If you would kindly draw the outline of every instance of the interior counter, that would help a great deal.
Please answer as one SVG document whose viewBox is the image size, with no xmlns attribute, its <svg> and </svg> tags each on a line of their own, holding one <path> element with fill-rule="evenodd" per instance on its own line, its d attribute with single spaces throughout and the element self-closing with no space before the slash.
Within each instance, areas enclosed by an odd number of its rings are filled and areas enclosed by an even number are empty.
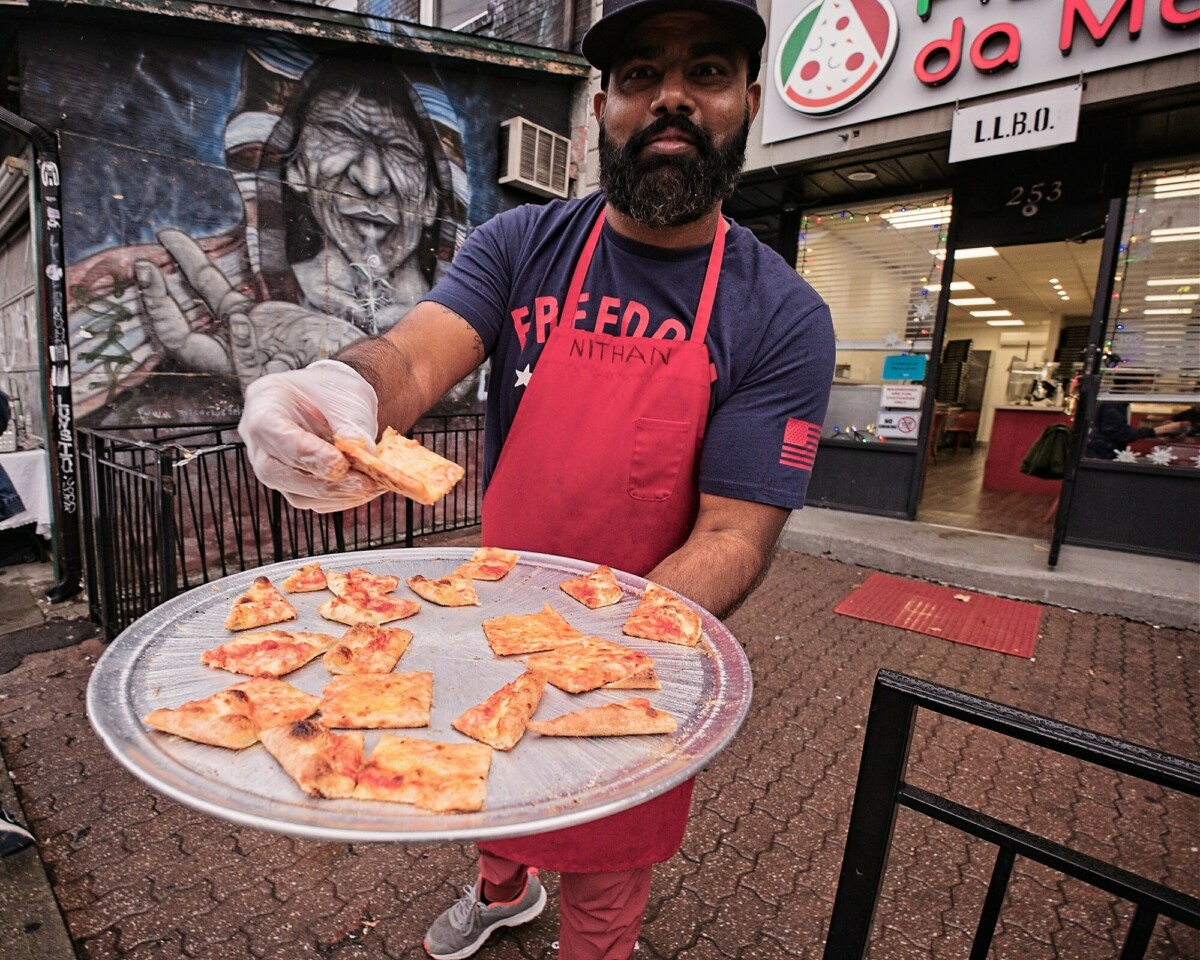
<svg viewBox="0 0 1200 960">
<path fill-rule="evenodd" d="M 1047 427 L 1055 423 L 1070 424 L 1071 420 L 1062 409 L 1055 407 L 1015 406 L 996 406 L 994 410 L 994 417 L 983 478 L 983 489 L 1041 493 L 1049 491 L 1056 492 L 1062 481 L 1035 478 L 1020 472 L 1020 465 L 1032 445 Z"/>
</svg>

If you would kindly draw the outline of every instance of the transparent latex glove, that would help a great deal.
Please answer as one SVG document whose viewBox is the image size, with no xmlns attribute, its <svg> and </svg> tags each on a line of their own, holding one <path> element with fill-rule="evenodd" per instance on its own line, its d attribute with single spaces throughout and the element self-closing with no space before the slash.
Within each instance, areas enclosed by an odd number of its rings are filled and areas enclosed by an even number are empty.
<svg viewBox="0 0 1200 960">
<path fill-rule="evenodd" d="M 374 443 L 377 436 L 378 398 L 372 386 L 352 367 L 336 360 L 319 360 L 302 369 L 270 374 L 253 381 L 245 391 L 243 414 L 238 428 L 254 472 L 262 483 L 282 492 L 292 506 L 326 513 L 349 509 L 365 503 L 382 493 L 384 488 L 364 474 L 350 470 L 344 456 L 331 444 L 334 435 L 360 437 Z"/>
</svg>

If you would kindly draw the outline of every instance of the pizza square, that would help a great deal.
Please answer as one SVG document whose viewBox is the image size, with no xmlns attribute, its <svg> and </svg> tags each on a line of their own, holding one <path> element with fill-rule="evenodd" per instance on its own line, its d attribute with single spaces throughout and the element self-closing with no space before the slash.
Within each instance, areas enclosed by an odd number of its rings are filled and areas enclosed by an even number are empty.
<svg viewBox="0 0 1200 960">
<path fill-rule="evenodd" d="M 325 619 L 351 626 L 362 624 L 378 625 L 410 617 L 420 612 L 420 602 L 387 594 L 374 595 L 361 592 L 351 592 L 344 595 L 332 597 L 317 607 L 318 614 Z"/>
<path fill-rule="evenodd" d="M 543 676 L 551 684 L 569 693 L 584 692 L 627 677 L 653 664 L 653 660 L 647 655 L 599 637 L 585 637 L 576 642 L 527 657 L 524 662 L 528 669 Z"/>
<path fill-rule="evenodd" d="M 389 674 L 409 647 L 413 636 L 412 632 L 401 628 L 386 627 L 367 623 L 359 623 L 354 626 L 324 654 L 323 663 L 332 674 Z"/>
<path fill-rule="evenodd" d="M 363 760 L 363 733 L 339 734 L 308 718 L 285 725 L 262 730 L 259 736 L 263 745 L 304 792 L 311 796 L 331 799 L 352 797 Z"/>
<path fill-rule="evenodd" d="M 142 722 L 151 728 L 196 742 L 229 749 L 242 749 L 258 741 L 259 728 L 248 715 L 245 695 L 230 694 L 230 690 L 222 690 L 208 697 L 187 702 L 177 707 L 156 709 L 142 717 Z"/>
<path fill-rule="evenodd" d="M 320 699 L 295 688 L 283 681 L 270 678 L 256 678 L 231 686 L 205 698 L 187 702 L 178 707 L 156 709 L 142 718 L 145 724 L 155 729 L 201 743 L 233 749 L 241 749 L 257 741 L 263 729 L 302 720 L 312 715 L 319 705 Z"/>
<path fill-rule="evenodd" d="M 453 727 L 468 736 L 501 751 L 510 751 L 522 737 L 530 719 L 540 703 L 546 683 L 545 678 L 527 671 L 498 690 L 481 703 L 470 708 L 451 722 Z"/>
<path fill-rule="evenodd" d="M 471 579 L 487 581 L 497 581 L 507 575 L 515 566 L 519 559 L 519 553 L 495 547 L 481 547 L 475 550 L 471 558 L 457 568 L 455 572 Z"/>
<path fill-rule="evenodd" d="M 326 575 L 318 561 L 302 566 L 280 582 L 280 588 L 285 592 L 291 593 L 304 592 L 312 592 L 325 589 L 327 585 Z"/>
<path fill-rule="evenodd" d="M 295 619 L 297 615 L 295 609 L 276 587 L 264 575 L 255 578 L 247 590 L 237 597 L 224 623 L 224 627 L 229 630 L 237 631 L 259 627 Z"/>
<path fill-rule="evenodd" d="M 439 455 L 397 432 L 392 427 L 386 427 L 378 444 L 374 446 L 359 438 L 334 437 L 334 444 L 348 460 L 352 468 L 368 475 L 385 488 L 425 505 L 433 505 L 460 481 L 466 472 L 463 467 Z"/>
<path fill-rule="evenodd" d="M 629 636 L 690 646 L 698 645 L 702 634 L 702 622 L 699 614 L 675 594 L 655 584 L 649 584 L 638 604 L 623 624 L 622 631 Z"/>
<path fill-rule="evenodd" d="M 326 634 L 272 630 L 249 633 L 202 653 L 201 662 L 207 666 L 249 676 L 279 677 L 295 671 L 331 647 L 337 638 Z"/>
<path fill-rule="evenodd" d="M 260 730 L 294 722 L 311 716 L 319 708 L 320 698 L 301 690 L 282 680 L 269 677 L 256 677 L 228 688 L 230 692 L 235 691 L 245 698 L 247 714 Z"/>
<path fill-rule="evenodd" d="M 601 565 L 587 575 L 567 579 L 560 584 L 560 588 L 570 596 L 591 609 L 595 609 L 615 604 L 623 598 L 623 591 L 611 569 L 607 566 Z"/>
<path fill-rule="evenodd" d="M 469 577 L 457 573 L 453 573 L 441 578 L 429 579 L 420 575 L 407 578 L 406 583 L 412 590 L 424 599 L 441 606 L 454 607 L 481 604 Z"/>
<path fill-rule="evenodd" d="M 674 717 L 653 707 L 646 698 L 632 698 L 624 701 L 586 708 L 544 721 L 531 721 L 528 725 L 528 730 L 544 736 L 593 737 L 662 734 L 675 732 L 678 725 Z"/>
<path fill-rule="evenodd" d="M 485 745 L 472 743 L 452 744 L 412 739 L 385 733 L 359 771 L 354 797 L 358 799 L 407 803 L 435 812 L 473 812 L 481 809 L 486 798 L 486 785 L 493 751 Z"/>
<path fill-rule="evenodd" d="M 512 614 L 484 620 L 482 626 L 490 647 L 497 656 L 506 656 L 526 654 L 549 650 L 578 640 L 585 635 L 573 626 L 548 603 L 540 612 L 533 614 Z"/>
<path fill-rule="evenodd" d="M 379 595 L 388 593 L 396 589 L 401 581 L 397 576 L 373 573 L 361 568 L 354 568 L 347 572 L 329 571 L 325 574 L 329 589 L 337 596 L 344 596 L 356 594 Z"/>
<path fill-rule="evenodd" d="M 432 704 L 433 674 L 428 672 L 370 674 L 337 676 L 324 688 L 319 709 L 321 723 L 331 728 L 376 729 L 383 728 L 411 728 L 428 726 Z"/>
<path fill-rule="evenodd" d="M 662 686 L 660 677 L 652 665 L 640 670 L 626 678 L 605 684 L 605 688 L 615 689 L 660 690 Z"/>
</svg>

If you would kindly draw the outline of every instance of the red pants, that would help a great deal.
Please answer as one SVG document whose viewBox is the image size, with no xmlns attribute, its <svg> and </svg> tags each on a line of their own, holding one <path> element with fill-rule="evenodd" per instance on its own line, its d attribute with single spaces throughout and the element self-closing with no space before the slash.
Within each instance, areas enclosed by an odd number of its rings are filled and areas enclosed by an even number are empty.
<svg viewBox="0 0 1200 960">
<path fill-rule="evenodd" d="M 647 866 L 627 871 L 604 873 L 560 873 L 560 911 L 559 960 L 629 960 L 642 926 L 651 883 L 652 867 Z M 484 897 L 490 900 L 508 901 L 521 895 L 528 869 L 523 865 L 480 850 L 480 870 Z"/>
</svg>

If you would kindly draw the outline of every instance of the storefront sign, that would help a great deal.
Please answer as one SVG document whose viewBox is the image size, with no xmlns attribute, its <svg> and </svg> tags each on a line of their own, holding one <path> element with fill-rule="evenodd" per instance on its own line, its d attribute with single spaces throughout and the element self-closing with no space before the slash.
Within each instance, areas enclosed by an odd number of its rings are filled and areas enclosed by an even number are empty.
<svg viewBox="0 0 1200 960">
<path fill-rule="evenodd" d="M 922 381 L 925 375 L 926 357 L 921 354 L 905 354 L 885 357 L 883 362 L 882 379 L 886 381 Z"/>
<path fill-rule="evenodd" d="M 881 389 L 880 408 L 912 410 L 920 409 L 924 393 L 924 387 L 920 385 L 908 385 L 886 384 Z"/>
<path fill-rule="evenodd" d="M 880 410 L 877 415 L 876 426 L 876 436 L 888 439 L 916 439 L 920 429 L 921 414 L 915 411 L 910 413 L 900 411 Z"/>
<path fill-rule="evenodd" d="M 950 103 L 961 103 L 1173 55 L 1196 54 L 1200 32 L 1200 8 L 1194 0 L 1000 0 L 980 4 L 942 0 L 772 0 L 766 64 L 763 143 L 772 143 Z M 1018 144 L 1019 148 L 1039 145 L 1030 140 Z M 1011 134 L 1011 125 L 998 132 Z"/>
<path fill-rule="evenodd" d="M 953 118 L 949 158 L 952 163 L 989 156 L 1073 142 L 1076 136 L 1083 87 L 1075 84 L 956 110 Z"/>
</svg>

